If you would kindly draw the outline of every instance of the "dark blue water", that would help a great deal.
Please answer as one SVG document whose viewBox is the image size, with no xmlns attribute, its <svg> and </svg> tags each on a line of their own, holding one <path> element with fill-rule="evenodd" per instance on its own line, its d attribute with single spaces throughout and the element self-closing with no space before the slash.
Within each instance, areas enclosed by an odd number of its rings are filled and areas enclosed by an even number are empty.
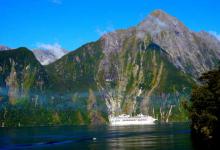
<svg viewBox="0 0 220 150">
<path fill-rule="evenodd" d="M 161 150 L 193 150 L 190 135 L 189 123 L 174 123 L 172 124 L 162 124 L 146 126 L 137 126 L 119 127 L 99 126 L 95 127 L 83 126 L 53 127 L 40 127 L 18 128 L 0 128 L 0 149 L 49 149 L 53 150 L 60 149 L 93 149 L 91 150 L 100 149 L 138 149 Z"/>
</svg>

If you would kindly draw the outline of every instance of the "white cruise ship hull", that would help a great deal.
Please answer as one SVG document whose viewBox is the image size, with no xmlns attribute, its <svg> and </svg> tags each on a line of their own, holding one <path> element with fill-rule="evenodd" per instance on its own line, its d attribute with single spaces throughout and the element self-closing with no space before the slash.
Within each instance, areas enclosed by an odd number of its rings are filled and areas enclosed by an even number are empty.
<svg viewBox="0 0 220 150">
<path fill-rule="evenodd" d="M 152 118 L 154 117 L 148 116 L 138 116 L 132 117 L 128 116 L 124 117 L 125 116 L 120 116 L 118 117 L 109 117 L 109 121 L 111 126 L 122 126 L 137 125 L 154 125 L 156 120 L 157 119 Z"/>
</svg>

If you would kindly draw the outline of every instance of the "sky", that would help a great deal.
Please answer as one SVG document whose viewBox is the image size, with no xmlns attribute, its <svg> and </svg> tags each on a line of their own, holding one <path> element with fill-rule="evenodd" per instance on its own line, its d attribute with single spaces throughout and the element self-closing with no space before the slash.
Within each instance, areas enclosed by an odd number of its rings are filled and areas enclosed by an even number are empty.
<svg viewBox="0 0 220 150">
<path fill-rule="evenodd" d="M 202 0 L 198 1 L 188 0 L 107 0 L 29 0 L 0 0 L 0 45 L 8 46 L 12 48 L 25 47 L 32 49 L 43 47 L 43 45 L 50 46 L 59 46 L 69 50 L 74 50 L 88 42 L 95 41 L 104 33 L 119 29 L 125 29 L 136 25 L 140 22 L 152 12 L 157 9 L 161 9 L 171 15 L 176 17 L 180 20 L 193 31 L 199 31 L 204 30 L 211 33 L 220 39 L 220 0 Z"/>
</svg>

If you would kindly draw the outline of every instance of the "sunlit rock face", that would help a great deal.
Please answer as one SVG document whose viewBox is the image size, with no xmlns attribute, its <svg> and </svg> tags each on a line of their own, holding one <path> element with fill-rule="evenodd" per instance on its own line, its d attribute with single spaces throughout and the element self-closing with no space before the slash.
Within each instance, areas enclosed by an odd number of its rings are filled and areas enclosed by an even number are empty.
<svg viewBox="0 0 220 150">
<path fill-rule="evenodd" d="M 170 60 L 175 66 L 183 71 L 192 75 L 196 78 L 204 72 L 211 69 L 216 65 L 216 61 L 220 60 L 220 43 L 215 37 L 204 31 L 200 32 L 194 32 L 190 30 L 182 23 L 176 18 L 171 16 L 160 10 L 157 10 L 151 14 L 142 22 L 136 27 L 137 33 L 137 37 L 143 40 L 149 34 L 153 42 L 157 44 L 166 51 L 169 55 Z"/>
</svg>

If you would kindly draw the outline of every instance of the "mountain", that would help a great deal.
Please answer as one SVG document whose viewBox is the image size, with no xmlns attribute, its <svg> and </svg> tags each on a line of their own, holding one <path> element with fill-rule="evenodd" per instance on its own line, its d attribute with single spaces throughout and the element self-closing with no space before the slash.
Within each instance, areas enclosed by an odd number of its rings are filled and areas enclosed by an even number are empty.
<svg viewBox="0 0 220 150">
<path fill-rule="evenodd" d="M 63 56 L 68 53 L 68 51 L 62 48 L 57 44 L 56 44 L 52 46 L 45 45 L 47 46 L 44 46 L 44 49 L 43 47 L 38 49 L 34 49 L 33 52 L 38 61 L 43 65 L 47 65 L 54 62 L 59 59 Z M 0 45 L 0 51 L 12 50 L 12 49 L 6 46 Z"/>
<path fill-rule="evenodd" d="M 10 50 L 12 49 L 6 46 L 0 45 L 0 51 Z"/>
<path fill-rule="evenodd" d="M 5 126 L 25 126 L 48 125 L 61 125 L 68 124 L 66 125 L 83 124 L 87 124 L 91 122 L 91 124 L 105 123 L 106 119 L 103 116 L 99 111 L 94 111 L 96 104 L 95 95 L 92 90 L 88 89 L 88 96 L 83 96 L 73 93 L 70 95 L 53 91 L 50 87 L 53 85 L 52 79 L 48 77 L 48 73 L 45 69 L 36 58 L 32 51 L 31 51 L 26 48 L 19 48 L 8 51 L 1 51 L 0 54 L 0 125 L 4 127 Z"/>
<path fill-rule="evenodd" d="M 49 86 L 49 81 L 48 76 L 45 69 L 38 61 L 31 50 L 22 47 L 17 49 L 13 49 L 9 51 L 0 51 L 0 126 L 4 127 L 4 126 L 8 127 L 42 125 L 46 125 L 53 122 L 53 120 L 56 121 L 55 113 L 49 111 L 50 107 L 49 108 L 50 99 L 46 95 L 46 90 Z"/>
<path fill-rule="evenodd" d="M 7 100 L 9 103 L 13 105 L 20 102 L 25 99 L 31 99 L 35 97 L 36 97 L 37 93 L 42 92 L 46 87 L 48 83 L 48 77 L 45 70 L 41 64 L 37 61 L 33 53 L 29 50 L 25 48 L 17 48 L 19 49 L 15 49 L 8 51 L 1 51 L 0 54 L 0 95 L 3 97 L 1 98 Z"/>
<path fill-rule="evenodd" d="M 153 111 L 152 108 L 159 109 L 165 103 L 174 105 L 178 104 L 178 98 L 184 98 L 190 90 L 193 83 L 191 77 L 187 74 L 185 74 L 179 70 L 172 64 L 168 61 L 166 52 L 154 43 L 150 42 L 144 48 L 144 43 L 136 40 L 134 36 L 129 36 L 124 42 L 120 51 L 110 51 L 109 52 L 104 51 L 103 46 L 104 40 L 100 39 L 99 41 L 87 44 L 65 56 L 56 62 L 51 64 L 46 67 L 50 78 L 54 79 L 52 87 L 54 91 L 69 93 L 86 93 L 90 88 L 96 93 L 96 98 L 99 103 L 106 104 L 108 112 L 115 115 L 121 113 L 133 114 L 142 112 L 147 114 Z M 166 99 L 166 101 L 162 101 L 162 99 Z"/>
<path fill-rule="evenodd" d="M 68 51 L 64 49 L 60 48 L 51 48 L 47 49 L 37 49 L 33 50 L 33 52 L 39 62 L 43 65 L 47 65 L 54 62 L 59 59 L 63 56 L 68 53 Z"/>
<path fill-rule="evenodd" d="M 76 50 L 64 55 L 59 59 L 51 63 L 45 61 L 48 57 L 53 55 L 53 52 L 47 51 L 33 51 L 42 64 L 49 64 L 44 66 L 37 61 L 32 52 L 25 49 L 25 54 L 22 54 L 20 50 L 1 52 L 0 56 L 1 66 L 0 70 L 2 86 L 7 92 L 1 92 L 9 97 L 18 94 L 23 95 L 24 85 L 29 85 L 27 89 L 31 89 L 28 95 L 29 104 L 22 105 L 23 110 L 28 114 L 32 114 L 31 119 L 26 113 L 19 116 L 19 119 L 13 120 L 13 111 L 22 114 L 20 107 L 17 106 L 16 99 L 12 101 L 10 105 L 0 110 L 0 118 L 5 118 L 1 122 L 14 125 L 19 122 L 38 125 L 43 123 L 48 124 L 98 124 L 108 122 L 108 115 L 118 115 L 124 113 L 132 115 L 140 113 L 152 115 L 162 121 L 184 121 L 188 119 L 185 110 L 183 109 L 182 102 L 188 100 L 191 92 L 192 87 L 197 81 L 198 76 L 202 73 L 217 66 L 220 59 L 220 42 L 213 36 L 206 32 L 195 32 L 190 30 L 176 18 L 160 10 L 152 12 L 144 21 L 135 26 L 125 30 L 119 30 L 105 34 L 98 40 L 84 45 Z M 34 105 L 34 101 L 30 101 L 32 93 L 37 93 L 38 101 L 39 105 Z M 25 68 L 29 68 L 26 64 L 36 64 L 33 70 L 25 72 Z M 15 66 L 22 66 L 18 74 Z M 39 87 L 39 83 L 43 83 L 43 88 Z M 5 108 L 7 108 L 7 117 L 5 117 Z M 8 86 L 13 88 L 8 92 Z M 44 53 L 48 53 L 46 57 Z"/>
<path fill-rule="evenodd" d="M 165 111 L 175 106 L 174 112 L 179 110 L 180 99 L 186 99 L 190 92 L 191 87 L 200 74 L 210 69 L 215 67 L 220 59 L 220 42 L 213 36 L 206 32 L 194 32 L 189 29 L 182 23 L 175 18 L 160 10 L 152 12 L 144 21 L 139 24 L 126 30 L 118 30 L 107 34 L 101 37 L 98 41 L 84 45 L 76 51 L 72 52 L 55 62 L 46 67 L 50 77 L 54 79 L 55 83 L 52 87 L 54 90 L 67 92 L 86 91 L 89 87 L 100 94 L 106 103 L 109 114 L 122 114 L 120 113 L 135 114 L 141 112 L 146 114 L 155 112 L 159 115 L 162 105 Z M 168 116 L 160 116 L 165 118 Z"/>
<path fill-rule="evenodd" d="M 169 56 L 170 60 L 175 66 L 183 71 L 192 75 L 197 78 L 202 73 L 209 70 L 214 67 L 220 58 L 220 43 L 215 37 L 208 33 L 203 31 L 201 32 L 194 32 L 190 30 L 182 23 L 175 18 L 171 16 L 160 10 L 157 10 L 151 14 L 141 23 L 135 28 L 137 32 L 137 36 L 142 40 L 149 34 L 153 42 L 161 46 L 161 48 L 165 49 Z"/>
</svg>

